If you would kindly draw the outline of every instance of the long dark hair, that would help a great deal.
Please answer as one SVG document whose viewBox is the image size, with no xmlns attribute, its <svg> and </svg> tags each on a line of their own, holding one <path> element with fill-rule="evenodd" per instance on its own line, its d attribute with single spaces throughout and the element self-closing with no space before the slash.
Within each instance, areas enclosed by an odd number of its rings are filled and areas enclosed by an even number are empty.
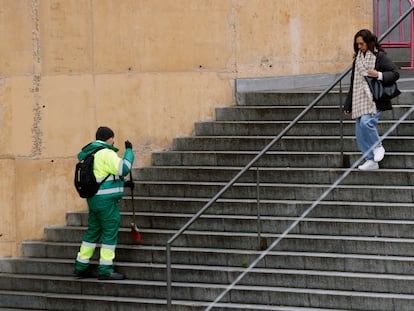
<svg viewBox="0 0 414 311">
<path fill-rule="evenodd" d="M 367 44 L 369 50 L 375 55 L 380 51 L 385 52 L 383 48 L 380 45 L 377 38 L 370 30 L 366 29 L 361 29 L 355 34 L 354 39 L 354 48 L 355 56 L 357 55 L 359 50 L 356 40 L 358 37 L 362 37 L 363 41 Z"/>
</svg>

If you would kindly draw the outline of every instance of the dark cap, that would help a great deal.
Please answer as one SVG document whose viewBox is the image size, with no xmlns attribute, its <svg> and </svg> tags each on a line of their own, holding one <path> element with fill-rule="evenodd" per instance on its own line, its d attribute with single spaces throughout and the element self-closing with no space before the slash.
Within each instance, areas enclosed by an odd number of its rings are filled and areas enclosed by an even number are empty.
<svg viewBox="0 0 414 311">
<path fill-rule="evenodd" d="M 114 132 L 108 127 L 102 126 L 98 128 L 96 134 L 96 140 L 106 141 L 107 140 L 110 138 L 114 137 Z"/>
</svg>

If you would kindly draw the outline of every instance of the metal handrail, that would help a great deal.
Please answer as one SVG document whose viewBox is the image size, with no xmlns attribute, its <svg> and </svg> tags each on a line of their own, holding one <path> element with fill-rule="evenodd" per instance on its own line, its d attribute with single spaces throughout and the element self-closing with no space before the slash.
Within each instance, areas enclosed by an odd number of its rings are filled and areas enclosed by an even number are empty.
<svg viewBox="0 0 414 311">
<path fill-rule="evenodd" d="M 171 270 L 171 244 L 180 236 L 209 208 L 243 175 L 264 155 L 299 121 L 324 97 L 352 70 L 352 64 L 306 107 L 296 118 L 289 123 L 287 127 L 283 130 L 261 151 L 234 177 L 212 198 L 179 230 L 167 241 L 166 248 L 167 287 L 167 310 L 171 311 L 171 287 L 172 283 Z M 385 32 L 381 36 L 378 40 L 380 42 L 405 19 L 414 9 L 414 4 Z"/>
<path fill-rule="evenodd" d="M 318 206 L 320 202 L 338 186 L 357 166 L 369 153 L 373 151 L 376 145 L 374 144 L 349 167 L 328 189 L 321 194 L 319 198 L 314 201 L 283 233 L 281 233 L 279 237 L 248 266 L 221 294 L 217 296 L 215 300 L 209 304 L 205 311 L 209 311 L 218 302 L 248 273 L 271 251 L 308 215 L 312 212 L 314 208 Z M 382 141 L 387 137 L 406 119 L 414 112 L 414 106 L 410 106 L 412 107 L 397 121 L 387 130 L 385 134 L 380 137 L 380 141 Z"/>
<path fill-rule="evenodd" d="M 351 70 L 353 66 L 349 66 L 337 79 L 308 106 L 293 120 L 289 124 L 285 129 L 281 131 L 279 135 L 276 137 L 260 152 L 229 182 L 206 204 L 177 232 L 168 241 L 166 247 L 167 280 L 167 311 L 171 310 L 171 244 L 185 231 L 213 204 L 245 173 L 265 154 L 299 121 L 327 94 L 334 88 L 336 84 L 346 76 Z"/>
</svg>

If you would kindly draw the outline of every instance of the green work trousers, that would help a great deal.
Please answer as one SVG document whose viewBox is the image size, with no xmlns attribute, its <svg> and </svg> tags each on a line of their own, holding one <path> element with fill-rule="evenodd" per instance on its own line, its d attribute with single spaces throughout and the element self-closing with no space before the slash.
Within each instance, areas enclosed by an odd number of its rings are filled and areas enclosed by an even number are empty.
<svg viewBox="0 0 414 311">
<path fill-rule="evenodd" d="M 98 271 L 98 275 L 104 275 L 114 272 L 113 261 L 115 257 L 115 250 L 117 243 L 120 223 L 119 200 L 111 198 L 105 198 L 105 195 L 96 195 L 93 197 L 88 199 L 89 212 L 88 223 L 88 228 L 83 237 L 83 240 L 76 261 L 75 268 L 79 271 L 84 271 L 89 267 L 89 262 L 92 257 L 97 244 L 101 240 L 101 247 Z"/>
</svg>

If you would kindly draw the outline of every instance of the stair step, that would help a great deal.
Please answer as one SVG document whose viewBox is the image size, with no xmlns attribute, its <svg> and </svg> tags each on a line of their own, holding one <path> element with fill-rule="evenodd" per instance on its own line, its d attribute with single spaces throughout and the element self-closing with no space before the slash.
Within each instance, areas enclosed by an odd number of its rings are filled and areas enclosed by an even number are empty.
<svg viewBox="0 0 414 311">
<path fill-rule="evenodd" d="M 414 238 L 414 232 L 411 230 L 414 225 L 414 221 L 406 220 L 389 220 L 338 218 L 316 218 L 308 217 L 299 223 L 292 233 L 311 234 L 323 234 L 327 235 L 332 234 L 372 236 Z M 258 215 L 228 215 L 224 214 L 216 215 L 207 214 L 202 216 L 192 225 L 192 229 L 206 231 L 219 231 L 250 232 L 254 233 L 258 231 Z M 137 215 L 136 225 L 141 229 L 148 228 L 162 228 L 166 229 L 177 230 L 185 225 L 193 216 L 193 214 L 177 213 L 148 213 L 140 212 Z M 282 217 L 261 215 L 260 220 L 261 232 L 281 233 L 299 218 L 295 217 Z M 88 221 L 88 217 L 87 213 L 75 213 L 68 219 L 67 226 L 87 226 Z M 121 226 L 128 227 L 132 221 L 132 213 L 122 213 Z"/>
<path fill-rule="evenodd" d="M 290 92 L 282 91 L 257 92 L 239 93 L 237 95 L 237 106 L 276 106 L 280 105 L 287 106 L 296 106 L 294 105 L 302 106 L 306 106 L 310 104 L 316 97 L 320 95 L 320 92 L 310 91 L 305 91 L 295 90 Z M 325 97 L 321 99 L 317 106 L 331 105 L 334 103 L 338 103 L 340 96 L 339 91 L 330 91 Z M 344 88 L 342 95 L 343 97 L 348 92 Z"/>
<path fill-rule="evenodd" d="M 220 107 L 215 109 L 216 121 L 281 121 L 292 120 L 294 119 L 307 108 L 307 105 L 303 106 L 262 106 L 236 106 Z M 314 120 L 323 120 L 325 121 L 338 120 L 342 112 L 337 105 L 333 106 L 321 105 L 323 106 L 316 106 L 307 113 L 302 119 L 303 121 Z M 393 110 L 384 112 L 381 116 L 381 120 L 398 119 L 411 108 L 411 105 L 393 105 Z M 407 120 L 412 120 L 414 116 L 408 116 Z"/>
<path fill-rule="evenodd" d="M 276 250 L 323 252 L 374 254 L 385 255 L 411 256 L 414 255 L 414 239 L 408 238 L 396 238 L 363 236 L 323 235 L 290 234 L 281 241 Z M 257 242 L 258 238 L 256 233 L 200 231 L 188 230 L 174 242 L 174 246 L 182 246 L 216 248 L 245 249 L 257 249 L 258 245 Z M 80 242 L 86 227 L 45 227 L 45 240 L 52 242 Z M 145 229 L 140 229 L 143 236 L 142 245 L 166 245 L 167 242 L 177 230 L 153 229 Z M 129 229 L 121 228 L 119 235 L 119 244 L 135 244 Z M 262 237 L 268 240 L 270 245 L 272 241 L 277 239 L 281 235 L 270 233 L 262 233 Z"/>
<path fill-rule="evenodd" d="M 283 91 L 261 91 L 242 93 L 237 93 L 237 106 L 276 106 L 280 105 L 285 106 L 307 106 L 311 103 L 321 94 L 322 90 L 309 90 L 293 89 L 295 90 Z M 340 97 L 342 96 L 344 102 L 347 94 L 349 86 L 346 86 L 342 91 L 342 95 L 341 96 L 339 91 L 334 89 L 324 96 L 316 106 L 330 106 L 334 104 L 339 105 Z M 393 106 L 412 104 L 412 92 L 408 92 L 403 90 L 401 95 L 393 100 Z M 398 85 L 407 85 L 406 89 L 412 89 L 412 77 L 398 80 Z"/>
<path fill-rule="evenodd" d="M 327 200 L 351 200 L 375 202 L 385 202 L 408 203 L 412 201 L 414 186 L 400 186 L 394 185 L 390 186 L 370 185 L 339 185 L 324 198 Z M 167 196 L 198 197 L 211 198 L 224 188 L 227 183 L 213 182 L 207 182 L 145 181 L 146 182 L 135 181 L 136 186 L 134 191 L 135 195 L 142 196 Z M 267 200 L 287 199 L 296 200 L 317 200 L 323 193 L 329 189 L 330 184 L 302 184 L 272 183 L 260 183 L 260 199 Z M 257 187 L 256 183 L 239 183 L 237 182 L 221 196 L 224 198 L 253 199 L 257 199 Z"/>
<path fill-rule="evenodd" d="M 280 105 L 285 106 L 307 106 L 315 100 L 320 95 L 322 90 L 318 91 L 307 91 L 303 89 L 297 89 L 289 92 L 283 91 L 267 91 L 257 92 L 237 93 L 237 106 L 276 106 Z M 344 97 L 348 92 L 348 86 L 342 90 L 342 95 L 335 89 L 326 94 L 316 106 L 338 106 L 340 95 L 344 101 Z M 412 104 L 412 92 L 407 92 L 403 90 L 400 96 L 393 99 L 393 106 Z M 405 79 L 400 79 L 398 82 L 399 85 L 407 85 L 407 90 L 412 89 L 412 78 Z"/>
<path fill-rule="evenodd" d="M 410 257 L 388 255 L 384 256 L 353 253 L 346 254 L 321 252 L 283 251 L 270 251 L 268 255 L 259 263 L 257 267 L 321 270 L 334 271 L 406 274 L 411 275 L 414 258 Z M 216 265 L 245 266 L 260 256 L 261 252 L 256 250 L 234 249 L 221 249 L 182 247 L 172 245 L 172 263 L 179 264 Z M 28 261 L 41 262 L 51 259 L 65 259 L 75 257 L 80 245 L 76 243 L 33 241 L 25 241 L 23 245 L 24 255 L 32 258 L 24 258 Z M 117 261 L 148 263 L 165 263 L 165 246 L 139 245 L 134 246 L 121 244 L 117 246 Z M 97 260 L 98 252 L 96 252 L 93 260 Z M 24 259 L 13 259 L 18 263 Z"/>
<path fill-rule="evenodd" d="M 167 151 L 160 153 L 152 153 L 152 165 L 157 166 L 174 166 L 178 165 L 191 166 L 246 166 L 259 153 L 256 151 L 217 151 L 212 150 L 208 151 L 198 150 L 186 151 Z M 261 167 L 279 167 L 328 168 L 338 168 L 343 167 L 343 161 L 341 153 L 338 151 L 331 152 L 327 151 L 314 152 L 316 151 L 269 151 L 257 162 L 256 166 Z M 388 148 L 384 160 L 380 162 L 380 167 L 385 168 L 404 169 L 413 167 L 413 158 L 414 154 L 409 152 L 391 152 Z M 360 158 L 361 154 L 358 152 L 347 152 L 343 153 L 349 157 L 351 164 Z"/>
<path fill-rule="evenodd" d="M 195 135 L 198 136 L 249 136 L 266 136 L 271 135 L 276 136 L 290 124 L 290 121 L 207 121 L 205 122 L 199 122 L 195 124 Z M 319 120 L 317 121 L 300 121 L 293 128 L 289 130 L 289 135 L 313 136 L 331 134 L 336 134 L 341 132 L 341 124 L 339 120 Z M 394 136 L 412 136 L 413 120 L 405 120 L 389 135 Z M 355 121 L 351 120 L 343 120 L 343 135 L 355 135 Z M 377 126 L 379 133 L 384 133 L 396 122 L 393 120 L 380 120 Z"/>
<path fill-rule="evenodd" d="M 137 169 L 134 173 L 136 182 L 155 182 L 159 181 L 166 182 L 228 182 L 245 167 L 198 166 L 154 166 Z M 341 168 L 295 168 L 283 167 L 273 168 L 269 167 L 259 168 L 253 167 L 240 177 L 238 182 L 255 182 L 258 180 L 262 183 L 270 182 L 287 183 L 305 183 L 333 183 L 345 173 L 347 169 Z M 343 180 L 341 184 L 350 184 L 391 185 L 403 185 L 407 183 L 414 184 L 414 169 L 385 169 L 381 171 L 384 178 L 378 179 L 378 171 L 370 171 L 362 172 L 355 169 Z"/>
<path fill-rule="evenodd" d="M 179 137 L 174 139 L 173 146 L 173 150 L 180 151 L 233 151 L 237 150 L 250 151 L 260 151 L 274 140 L 275 136 L 194 136 L 190 137 Z M 320 136 L 316 137 L 296 136 L 285 136 L 273 146 L 271 150 L 314 152 L 338 152 L 340 148 L 339 144 L 340 140 L 340 136 Z M 414 137 L 389 136 L 384 143 L 384 147 L 388 150 L 394 152 L 414 149 Z M 357 148 L 354 136 L 343 136 L 344 152 L 356 152 Z"/>
<path fill-rule="evenodd" d="M 259 284 L 263 286 L 276 287 L 280 286 L 296 288 L 309 286 L 313 288 L 324 289 L 350 290 L 370 292 L 370 291 L 403 294 L 414 294 L 414 277 L 410 275 L 383 273 L 352 272 L 299 269 L 279 269 L 263 267 L 253 269 L 237 284 L 248 286 Z M 40 261 L 26 261 L 26 267 L 18 268 L 20 274 L 0 273 L 0 289 L 4 290 L 35 291 L 42 291 L 77 294 L 86 293 L 87 280 L 96 287 L 96 279 L 82 279 L 80 284 L 76 285 L 78 279 L 72 276 L 73 266 L 73 261 L 51 259 Z M 223 284 L 227 284 L 238 277 L 247 269 L 243 267 L 194 265 L 172 264 L 172 276 L 175 282 L 193 282 Z M 124 296 L 136 297 L 137 293 L 129 290 L 130 282 L 135 286 L 140 286 L 143 281 L 166 281 L 166 263 L 159 264 L 135 263 L 125 263 L 117 262 L 116 269 L 128 276 L 128 283 L 116 283 L 120 286 L 117 290 L 125 292 Z M 45 271 L 35 270 L 41 265 L 47 264 L 49 270 Z M 139 297 L 148 295 L 143 291 Z"/>
<path fill-rule="evenodd" d="M 405 203 L 401 203 L 349 201 L 335 201 L 323 200 L 314 209 L 309 216 L 314 217 L 331 217 L 363 219 L 365 218 L 384 219 L 399 219 L 414 220 L 413 207 L 411 202 Z M 147 212 L 164 212 L 179 213 L 181 212 L 194 214 L 200 210 L 203 206 L 209 202 L 210 198 L 180 197 L 146 197 L 134 197 L 135 205 L 138 211 Z M 294 216 L 298 216 L 302 214 L 304 210 L 312 205 L 315 201 L 301 200 L 266 200 L 260 199 L 260 215 Z M 257 215 L 257 199 L 232 199 L 220 199 L 207 210 L 205 214 L 214 214 Z M 127 212 L 131 212 L 131 196 L 125 196 L 121 203 L 121 210 Z"/>
<path fill-rule="evenodd" d="M 12 292 L 8 292 L 0 291 L 0 298 L 7 298 L 7 302 L 13 305 L 23 305 L 22 297 L 31 297 L 37 304 L 46 306 L 44 310 L 64 311 L 81 310 L 93 310 L 97 308 L 101 310 L 106 310 L 112 306 L 116 307 L 118 310 L 129 311 L 143 310 L 152 311 L 166 311 L 166 299 L 157 299 L 125 298 L 117 296 L 89 295 L 83 295 L 79 296 L 73 295 L 50 295 L 48 300 L 45 294 Z M 307 307 L 306 308 L 290 306 L 272 306 L 260 304 L 254 304 L 226 303 L 219 302 L 214 309 L 218 311 L 222 310 L 233 311 L 231 310 L 256 311 L 262 310 L 283 311 L 352 311 L 348 309 L 331 309 Z M 172 311 L 191 311 L 204 310 L 212 302 L 204 301 L 175 300 L 172 300 Z M 19 310 L 13 308 L 12 310 Z M 8 309 L 3 310 L 8 311 Z"/>
<path fill-rule="evenodd" d="M 303 307 L 336 308 L 352 308 L 349 310 L 361 310 L 384 311 L 393 310 L 410 311 L 414 302 L 414 295 L 400 294 L 392 294 L 380 292 L 372 292 L 329 290 L 306 288 L 299 288 L 235 285 L 230 293 L 231 304 L 252 305 L 253 311 L 261 309 L 254 309 L 254 305 L 264 301 L 269 305 L 290 306 L 297 306 L 298 302 Z M 86 287 L 92 289 L 94 293 L 85 292 L 81 295 L 26 292 L 16 292 L 0 291 L 0 298 L 15 303 L 17 307 L 21 307 L 24 302 L 23 296 L 27 300 L 33 297 L 38 299 L 31 299 L 33 307 L 43 306 L 49 310 L 81 310 L 85 308 L 95 308 L 101 304 L 107 306 L 113 303 L 123 310 L 135 310 L 143 304 L 153 303 L 157 304 L 162 303 L 162 298 L 146 298 L 120 297 L 116 294 L 112 294 L 111 287 L 101 282 L 99 287 Z M 185 310 L 185 305 L 178 305 L 191 291 L 191 296 L 203 297 L 202 308 L 211 302 L 227 288 L 217 284 L 208 284 L 182 283 L 174 282 L 173 287 L 173 293 L 184 298 L 176 298 L 173 303 L 180 310 Z M 195 307 L 200 307 L 199 301 L 187 301 L 188 305 L 193 311 Z M 136 288 L 137 282 L 121 281 L 124 286 L 131 283 L 131 290 Z M 229 302 L 228 294 L 220 301 L 220 305 Z M 103 288 L 108 289 L 109 295 L 102 296 L 102 292 L 98 293 Z M 146 285 L 150 288 L 156 285 L 156 281 Z M 159 283 L 158 287 L 166 287 Z"/>
</svg>

